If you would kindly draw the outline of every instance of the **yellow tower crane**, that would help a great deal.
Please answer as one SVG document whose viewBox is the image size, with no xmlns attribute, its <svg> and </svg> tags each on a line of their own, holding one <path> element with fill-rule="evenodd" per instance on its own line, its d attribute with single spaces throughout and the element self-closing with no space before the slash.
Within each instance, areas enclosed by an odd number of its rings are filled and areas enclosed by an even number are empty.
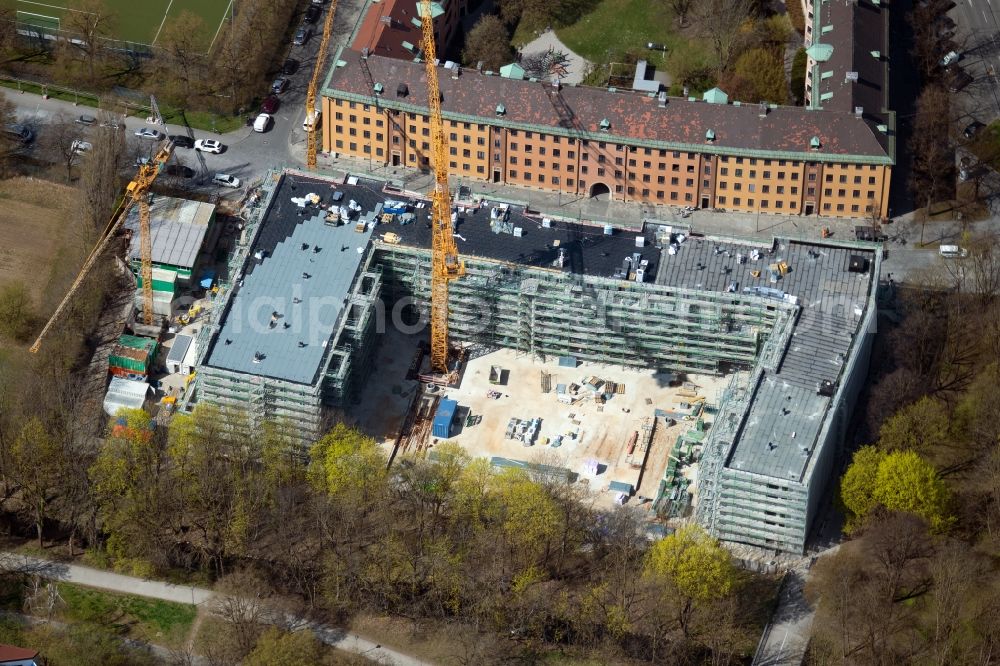
<svg viewBox="0 0 1000 666">
<path fill-rule="evenodd" d="M 315 64 L 307 90 L 305 124 L 307 136 L 307 168 L 315 169 L 317 165 L 317 129 L 319 113 L 316 108 L 316 104 L 319 81 L 324 67 L 332 31 L 333 20 L 337 6 L 337 0 L 333 0 L 324 21 L 323 32 Z"/>
<path fill-rule="evenodd" d="M 152 283 L 152 259 L 148 191 L 163 166 L 172 155 L 173 145 L 172 141 L 167 141 L 150 161 L 140 166 L 136 176 L 127 186 L 126 195 L 116 211 L 95 248 L 92 250 L 68 291 L 30 348 L 31 353 L 38 353 L 44 339 L 56 321 L 58 321 L 96 263 L 104 254 L 127 215 L 132 206 L 138 203 L 140 207 L 140 235 L 141 275 L 143 294 L 143 316 L 145 324 L 151 324 L 153 316 Z"/>
<path fill-rule="evenodd" d="M 451 203 L 448 174 L 448 159 L 441 107 L 441 97 L 437 71 L 432 9 L 430 0 L 421 0 L 422 48 L 426 71 L 431 130 L 432 162 L 435 173 L 435 183 L 432 195 L 432 267 L 431 306 L 431 362 L 432 370 L 443 375 L 448 374 L 448 282 L 464 275 L 464 264 L 459 258 L 451 224 Z"/>
</svg>

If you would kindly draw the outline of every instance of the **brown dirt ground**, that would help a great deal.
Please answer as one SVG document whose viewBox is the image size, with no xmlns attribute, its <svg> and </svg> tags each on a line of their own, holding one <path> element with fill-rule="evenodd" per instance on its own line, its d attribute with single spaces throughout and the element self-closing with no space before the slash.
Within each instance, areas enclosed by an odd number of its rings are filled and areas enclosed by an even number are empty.
<svg viewBox="0 0 1000 666">
<path fill-rule="evenodd" d="M 19 280 L 26 283 L 36 303 L 41 302 L 41 297 L 48 283 L 54 262 L 64 244 L 71 241 L 69 230 L 76 214 L 78 194 L 74 188 L 43 180 L 22 177 L 0 181 L 0 250 L 0 286 Z"/>
</svg>

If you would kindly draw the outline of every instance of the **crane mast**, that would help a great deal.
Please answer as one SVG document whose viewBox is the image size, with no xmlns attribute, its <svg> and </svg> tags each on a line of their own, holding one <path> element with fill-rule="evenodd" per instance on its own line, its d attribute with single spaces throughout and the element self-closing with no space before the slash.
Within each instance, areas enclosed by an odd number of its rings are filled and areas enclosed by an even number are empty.
<svg viewBox="0 0 1000 666">
<path fill-rule="evenodd" d="M 90 254 L 68 291 L 30 348 L 31 353 L 38 353 L 44 339 L 56 321 L 58 321 L 81 286 L 114 237 L 133 205 L 140 204 L 140 251 L 142 266 L 141 275 L 143 286 L 143 315 L 145 323 L 152 323 L 153 310 L 152 295 L 152 264 L 148 190 L 172 154 L 173 142 L 167 141 L 149 162 L 140 166 L 136 176 L 126 187 L 126 196 L 98 244 Z"/>
<path fill-rule="evenodd" d="M 433 19 L 430 0 L 421 0 L 421 11 L 422 47 L 427 79 L 427 91 L 429 103 L 433 168 L 435 172 L 435 184 L 432 193 L 432 269 L 431 292 L 431 366 L 433 371 L 444 375 L 448 374 L 448 282 L 464 275 L 464 263 L 460 261 L 451 225 L 451 204 L 448 175 L 447 148 L 442 117 L 440 89 L 436 64 L 437 60 L 434 36 Z"/>
<path fill-rule="evenodd" d="M 331 36 L 334 16 L 337 6 L 337 0 L 333 0 L 324 21 L 323 33 L 316 61 L 307 90 L 306 102 L 307 168 L 315 169 L 317 165 L 317 136 L 318 114 L 315 107 L 320 76 L 323 70 Z"/>
</svg>

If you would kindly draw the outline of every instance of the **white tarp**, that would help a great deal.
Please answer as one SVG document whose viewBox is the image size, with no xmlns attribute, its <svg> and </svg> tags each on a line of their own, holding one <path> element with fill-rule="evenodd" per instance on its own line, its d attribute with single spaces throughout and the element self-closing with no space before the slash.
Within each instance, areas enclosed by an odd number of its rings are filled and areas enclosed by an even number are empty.
<svg viewBox="0 0 1000 666">
<path fill-rule="evenodd" d="M 150 388 L 149 383 L 127 379 L 119 377 L 113 377 L 110 384 L 103 404 L 104 410 L 107 414 L 114 416 L 120 408 L 141 408 L 145 402 L 145 398 Z"/>
</svg>

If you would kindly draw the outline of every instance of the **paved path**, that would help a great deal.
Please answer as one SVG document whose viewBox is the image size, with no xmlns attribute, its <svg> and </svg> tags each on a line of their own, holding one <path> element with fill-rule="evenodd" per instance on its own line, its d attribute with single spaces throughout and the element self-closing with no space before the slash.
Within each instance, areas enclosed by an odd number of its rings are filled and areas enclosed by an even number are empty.
<svg viewBox="0 0 1000 666">
<path fill-rule="evenodd" d="M 208 603 L 218 595 L 207 589 L 148 580 L 78 565 L 50 561 L 35 557 L 0 551 L 0 570 L 17 571 L 56 580 L 122 593 L 175 602 L 199 605 Z M 375 662 L 392 666 L 430 666 L 430 664 L 339 628 L 329 626 L 297 616 L 285 615 L 283 624 L 290 630 L 309 629 L 323 644 L 360 655 Z"/>
</svg>

